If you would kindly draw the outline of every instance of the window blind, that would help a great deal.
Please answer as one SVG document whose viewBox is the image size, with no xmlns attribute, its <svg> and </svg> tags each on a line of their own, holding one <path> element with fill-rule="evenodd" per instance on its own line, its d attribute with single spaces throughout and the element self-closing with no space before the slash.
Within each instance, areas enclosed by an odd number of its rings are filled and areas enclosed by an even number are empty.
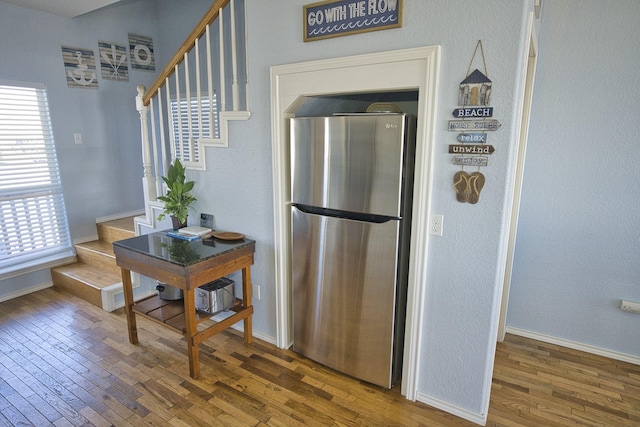
<svg viewBox="0 0 640 427">
<path fill-rule="evenodd" d="M 211 103 L 206 94 L 201 97 L 200 102 L 200 109 L 198 109 L 198 99 L 194 96 L 187 99 L 181 98 L 179 102 L 176 98 L 171 100 L 172 131 L 175 153 L 174 151 L 175 158 L 188 162 L 198 162 L 200 158 L 199 153 L 200 148 L 198 141 L 201 138 L 219 138 L 219 132 L 216 95 L 214 92 Z"/>
<path fill-rule="evenodd" d="M 15 271 L 43 263 L 49 263 L 56 259 L 73 255 L 73 249 L 68 226 L 60 177 L 51 125 L 45 86 L 34 84 L 27 85 L 7 84 L 0 83 L 0 277 Z"/>
</svg>

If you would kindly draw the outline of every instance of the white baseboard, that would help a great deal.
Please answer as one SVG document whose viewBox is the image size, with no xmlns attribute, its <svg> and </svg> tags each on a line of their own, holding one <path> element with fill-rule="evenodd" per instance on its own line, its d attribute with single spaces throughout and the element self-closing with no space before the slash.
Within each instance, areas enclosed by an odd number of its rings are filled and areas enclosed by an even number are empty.
<svg viewBox="0 0 640 427">
<path fill-rule="evenodd" d="M 9 270 L 6 272 L 0 274 L 0 282 L 13 278 L 44 270 L 49 270 L 52 268 L 76 262 L 77 258 L 75 253 L 72 249 L 68 254 L 62 254 L 35 260 L 27 263 L 16 270 Z"/>
<path fill-rule="evenodd" d="M 420 402 L 436 408 L 458 417 L 482 426 L 486 425 L 487 415 L 473 412 L 425 394 L 420 392 L 418 392 L 415 399 Z"/>
<path fill-rule="evenodd" d="M 271 344 L 276 345 L 276 341 L 275 337 L 269 336 L 255 331 L 252 331 L 252 336 L 261 340 L 267 342 Z M 218 322 L 223 320 L 233 314 L 233 313 L 224 312 L 211 317 L 211 320 Z M 239 321 L 230 328 L 244 333 L 244 321 Z"/>
<path fill-rule="evenodd" d="M 552 344 L 557 345 L 592 354 L 637 365 L 640 365 L 640 357 L 610 350 L 573 341 L 555 337 L 535 332 L 512 327 L 506 327 L 506 333 L 510 333 L 516 335 Z"/>
<path fill-rule="evenodd" d="M 26 295 L 34 292 L 53 287 L 53 282 L 46 282 L 44 283 L 27 288 L 22 289 L 19 291 L 10 294 L 0 296 L 0 302 L 6 301 Z"/>
</svg>

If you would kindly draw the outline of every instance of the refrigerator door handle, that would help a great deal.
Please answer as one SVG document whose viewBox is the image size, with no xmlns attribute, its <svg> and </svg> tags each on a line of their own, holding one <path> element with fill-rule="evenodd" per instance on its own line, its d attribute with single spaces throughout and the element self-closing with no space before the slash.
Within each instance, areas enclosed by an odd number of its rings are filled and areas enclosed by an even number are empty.
<svg viewBox="0 0 640 427">
<path fill-rule="evenodd" d="M 339 218 L 374 223 L 381 224 L 390 221 L 399 220 L 403 217 L 397 217 L 381 215 L 353 212 L 339 210 L 294 203 L 293 207 L 304 213 Z"/>
</svg>

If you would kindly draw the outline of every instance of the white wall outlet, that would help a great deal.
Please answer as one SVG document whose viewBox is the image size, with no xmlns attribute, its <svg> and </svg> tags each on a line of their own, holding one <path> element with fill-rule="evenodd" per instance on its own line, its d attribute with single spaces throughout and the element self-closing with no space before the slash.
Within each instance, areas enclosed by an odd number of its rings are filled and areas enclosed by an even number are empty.
<svg viewBox="0 0 640 427">
<path fill-rule="evenodd" d="M 443 234 L 443 215 L 439 215 L 431 214 L 429 220 L 429 234 L 434 235 L 442 236 Z"/>
<path fill-rule="evenodd" d="M 635 302 L 623 300 L 621 302 L 620 309 L 624 311 L 640 314 L 640 304 L 639 302 Z"/>
<path fill-rule="evenodd" d="M 261 287 L 258 285 L 253 285 L 252 288 L 253 293 L 253 297 L 257 300 L 260 300 L 261 298 Z"/>
</svg>

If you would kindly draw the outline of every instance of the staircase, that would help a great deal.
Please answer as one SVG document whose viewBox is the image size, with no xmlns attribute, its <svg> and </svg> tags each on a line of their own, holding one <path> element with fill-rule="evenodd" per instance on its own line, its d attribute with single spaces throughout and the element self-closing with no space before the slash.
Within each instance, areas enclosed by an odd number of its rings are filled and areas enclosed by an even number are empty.
<svg viewBox="0 0 640 427">
<path fill-rule="evenodd" d="M 77 263 L 51 269 L 54 287 L 67 291 L 107 311 L 113 311 L 123 305 L 121 272 L 115 261 L 111 242 L 132 237 L 143 227 L 154 231 L 158 214 L 165 205 L 156 198 L 165 194 L 166 189 L 161 178 L 175 159 L 179 159 L 188 169 L 205 170 L 205 153 L 209 147 L 228 147 L 228 121 L 249 120 L 249 82 L 246 48 L 245 0 L 214 0 L 210 7 L 148 90 L 142 85 L 137 87 L 136 107 L 140 115 L 143 165 L 142 183 L 145 206 L 145 215 L 96 224 L 99 240 L 76 245 Z M 141 288 L 137 291 L 143 296 L 151 290 Z"/>
<path fill-rule="evenodd" d="M 136 107 L 140 115 L 142 152 L 142 188 L 145 201 L 145 215 L 136 219 L 137 226 L 155 230 L 157 214 L 162 211 L 164 205 L 157 197 L 166 194 L 166 187 L 161 178 L 176 158 L 188 169 L 205 171 L 207 163 L 205 157 L 210 148 L 224 148 L 229 146 L 228 123 L 232 121 L 246 120 L 250 118 L 246 22 L 245 0 L 214 0 L 211 6 L 152 84 L 148 89 L 141 85 L 137 86 Z"/>
<path fill-rule="evenodd" d="M 121 270 L 116 264 L 112 245 L 114 241 L 135 237 L 134 222 L 134 217 L 120 219 L 104 222 L 97 224 L 98 240 L 75 245 L 77 256 L 77 262 L 52 269 L 51 271 L 54 287 L 64 290 L 99 307 L 109 311 L 116 309 L 113 302 L 113 294 L 122 292 Z"/>
</svg>

